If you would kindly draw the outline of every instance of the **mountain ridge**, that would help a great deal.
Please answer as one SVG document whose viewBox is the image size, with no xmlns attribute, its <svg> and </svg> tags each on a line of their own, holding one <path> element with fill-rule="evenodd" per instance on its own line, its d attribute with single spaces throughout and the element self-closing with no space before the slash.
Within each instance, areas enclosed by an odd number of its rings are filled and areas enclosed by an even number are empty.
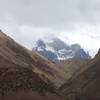
<svg viewBox="0 0 100 100">
<path fill-rule="evenodd" d="M 99 100 L 100 98 L 100 87 L 99 89 L 100 85 L 99 86 L 100 82 L 100 77 L 99 79 L 100 73 L 100 50 L 97 55 L 96 54 L 95 58 L 90 61 L 89 62 L 84 68 L 80 70 L 78 74 L 74 76 L 68 81 L 67 82 L 67 83 L 62 86 L 61 89 L 67 96 L 68 94 L 70 98 L 74 98 L 74 99 L 71 100 L 75 100 L 76 97 L 77 98 L 80 100 Z"/>
<path fill-rule="evenodd" d="M 46 59 L 41 58 L 39 55 L 28 50 L 14 41 L 14 40 L 5 34 L 1 31 L 0 32 L 0 99 L 7 100 L 11 100 L 11 98 L 13 98 L 12 100 L 23 100 L 20 98 L 24 98 L 24 99 L 25 100 L 29 100 L 28 98 L 32 98 L 36 100 L 50 100 L 56 98 L 59 100 L 60 100 L 61 97 L 59 95 L 56 91 L 56 89 L 62 83 L 62 79 L 64 78 L 60 72 L 62 72 L 57 68 L 55 67 L 56 65 L 48 60 Z M 24 96 L 25 95 L 26 98 L 25 99 Z M 31 96 L 31 97 L 28 96 L 32 95 Z M 5 98 L 7 99 L 4 99 Z"/>
<path fill-rule="evenodd" d="M 64 74 L 65 72 L 58 67 L 56 67 L 57 65 L 42 57 L 36 53 L 29 50 L 28 50 L 22 46 L 17 43 L 12 39 L 8 36 L 3 33 L 0 33 L 1 34 L 3 34 L 6 38 L 0 36 L 1 39 L 2 37 L 2 44 L 0 44 L 0 57 L 3 59 L 0 59 L 1 60 L 0 62 L 2 66 L 0 66 L 1 67 L 10 67 L 10 65 L 15 66 L 16 65 L 20 66 L 24 68 L 29 68 L 35 72 L 36 73 L 40 75 L 40 77 L 46 79 L 47 82 L 49 78 L 50 82 L 51 80 L 52 82 L 57 88 L 62 85 L 64 81 L 66 81 L 65 75 Z M 7 63 L 11 63 L 9 64 L 11 65 L 4 63 L 6 61 Z"/>
<path fill-rule="evenodd" d="M 55 38 L 51 40 L 53 42 L 47 42 L 47 43 L 43 41 L 45 40 L 38 40 L 36 43 L 35 48 L 34 46 L 32 50 L 34 53 L 34 51 L 46 58 L 54 62 L 59 62 L 61 60 L 66 60 L 71 58 L 82 59 L 91 59 L 90 55 L 88 54 L 90 53 L 86 53 L 84 49 L 82 48 L 81 47 L 79 44 L 75 44 L 69 45 L 65 43 L 61 40 L 57 38 Z"/>
</svg>

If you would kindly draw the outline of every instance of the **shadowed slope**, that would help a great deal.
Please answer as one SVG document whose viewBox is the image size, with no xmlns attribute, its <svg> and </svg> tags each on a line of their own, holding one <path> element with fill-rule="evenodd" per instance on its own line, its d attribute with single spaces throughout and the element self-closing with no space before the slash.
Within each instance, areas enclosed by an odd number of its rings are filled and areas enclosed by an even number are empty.
<svg viewBox="0 0 100 100">
<path fill-rule="evenodd" d="M 26 100 L 29 100 L 29 95 L 33 95 L 32 99 L 30 96 L 30 100 L 32 100 L 33 99 L 38 100 L 42 100 L 44 97 L 44 100 L 52 100 L 48 98 L 50 98 L 54 99 L 55 98 L 59 98 L 57 99 L 60 100 L 60 97 L 57 95 L 56 90 L 55 88 L 59 88 L 57 87 L 62 84 L 63 77 L 65 77 L 62 74 L 63 72 L 57 68 L 56 69 L 56 65 L 47 60 L 40 57 L 39 55 L 28 50 L 17 43 L 12 39 L 1 31 L 0 32 L 0 96 L 1 94 L 0 99 L 3 100 L 11 100 L 13 97 L 13 100 L 22 100 L 21 98 L 25 98 L 26 96 Z M 55 95 L 54 98 L 53 98 L 53 95 Z M 18 96 L 19 98 L 17 98 Z M 41 96 L 42 95 L 44 96 Z"/>
<path fill-rule="evenodd" d="M 0 62 L 0 67 L 17 67 L 15 66 L 19 67 L 22 66 L 20 67 L 28 68 L 32 69 L 35 73 L 39 73 L 37 74 L 46 81 L 48 81 L 48 78 L 56 87 L 57 89 L 62 84 L 64 83 L 66 79 L 64 75 L 64 72 L 61 70 L 60 70 L 59 66 L 58 68 L 56 67 L 57 65 L 53 63 L 52 63 L 46 59 L 43 58 L 39 56 L 39 55 L 28 50 L 17 43 L 12 39 L 6 35 L 2 32 L 0 32 L 0 59 L 1 57 Z M 4 62 L 6 61 L 7 63 Z"/>
<path fill-rule="evenodd" d="M 77 76 L 74 77 L 65 84 L 62 86 L 62 91 L 66 94 L 72 97 L 76 97 L 81 99 L 78 100 L 100 100 L 100 51 L 93 60 L 84 67 L 84 69 L 80 70 L 80 71 Z"/>
</svg>

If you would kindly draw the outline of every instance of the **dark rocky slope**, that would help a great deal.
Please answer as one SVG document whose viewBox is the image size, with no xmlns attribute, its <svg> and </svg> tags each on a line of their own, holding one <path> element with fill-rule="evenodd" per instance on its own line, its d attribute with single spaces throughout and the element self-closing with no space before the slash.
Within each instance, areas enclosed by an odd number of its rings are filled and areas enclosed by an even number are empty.
<svg viewBox="0 0 100 100">
<path fill-rule="evenodd" d="M 56 87 L 57 89 L 62 84 L 64 83 L 66 79 L 63 70 L 60 70 L 60 68 L 55 66 L 57 66 L 57 65 L 53 63 L 48 60 L 43 58 L 37 54 L 30 51 L 23 47 L 17 43 L 12 39 L 6 35 L 2 32 L 0 32 L 0 59 L 1 57 L 0 62 L 0 68 L 3 67 L 16 67 L 16 66 L 18 67 L 29 68 L 39 75 L 42 79 L 43 77 L 43 80 L 48 81 L 48 78 Z"/>
<path fill-rule="evenodd" d="M 79 71 L 77 75 L 73 77 L 65 84 L 60 88 L 63 92 L 64 93 L 69 96 L 72 100 L 100 100 L 100 51 L 99 51 L 95 58 L 89 62 L 85 67 L 84 65 L 84 68 Z"/>
<path fill-rule="evenodd" d="M 58 96 L 59 93 L 57 92 L 56 88 L 60 85 L 63 78 L 62 73 L 59 69 L 56 69 L 56 65 L 47 60 L 40 57 L 39 55 L 28 50 L 17 43 L 12 39 L 6 35 L 1 31 L 0 32 L 0 100 L 38 100 L 57 100 L 61 100 L 62 96 Z"/>
</svg>

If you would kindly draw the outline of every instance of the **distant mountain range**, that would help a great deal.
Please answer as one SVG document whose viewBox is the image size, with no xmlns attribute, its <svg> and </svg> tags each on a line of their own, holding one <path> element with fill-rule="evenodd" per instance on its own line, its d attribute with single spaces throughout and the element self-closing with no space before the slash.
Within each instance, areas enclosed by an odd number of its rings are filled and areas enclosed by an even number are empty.
<svg viewBox="0 0 100 100">
<path fill-rule="evenodd" d="M 34 51 L 46 58 L 54 62 L 58 62 L 62 60 L 66 60 L 71 58 L 82 59 L 91 59 L 91 57 L 88 52 L 84 52 L 86 51 L 82 48 L 81 47 L 79 44 L 75 44 L 69 45 L 64 42 L 61 40 L 57 38 L 54 38 L 49 41 L 51 42 L 46 42 L 42 40 L 39 40 L 35 43 L 37 44 L 33 47 L 32 51 L 34 52 Z"/>
</svg>

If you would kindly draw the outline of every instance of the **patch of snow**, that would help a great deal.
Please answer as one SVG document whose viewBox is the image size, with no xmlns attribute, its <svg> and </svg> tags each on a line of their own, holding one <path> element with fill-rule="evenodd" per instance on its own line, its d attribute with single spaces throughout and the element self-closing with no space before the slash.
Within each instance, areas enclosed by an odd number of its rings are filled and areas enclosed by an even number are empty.
<svg viewBox="0 0 100 100">
<path fill-rule="evenodd" d="M 48 50 L 54 53 L 55 51 L 52 47 L 48 46 L 46 46 L 46 50 Z"/>
<path fill-rule="evenodd" d="M 44 51 L 44 48 L 38 47 L 37 50 L 38 52 L 43 51 Z"/>
</svg>

